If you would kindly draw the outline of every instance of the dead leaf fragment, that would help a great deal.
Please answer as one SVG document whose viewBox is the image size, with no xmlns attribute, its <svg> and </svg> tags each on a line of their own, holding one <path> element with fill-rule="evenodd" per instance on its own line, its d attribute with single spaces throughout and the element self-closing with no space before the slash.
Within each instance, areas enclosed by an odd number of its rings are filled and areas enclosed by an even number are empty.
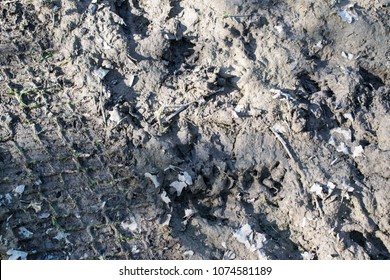
<svg viewBox="0 0 390 280">
<path fill-rule="evenodd" d="M 7 259 L 10 260 L 26 260 L 28 253 L 27 252 L 11 249 L 7 251 L 7 255 L 11 256 Z"/>
<path fill-rule="evenodd" d="M 152 181 L 156 188 L 160 187 L 160 183 L 159 183 L 156 175 L 153 175 L 149 173 L 145 173 L 144 176 L 148 178 Z"/>
<path fill-rule="evenodd" d="M 175 181 L 170 184 L 171 188 L 172 187 L 176 190 L 177 194 L 177 196 L 180 196 L 184 188 L 188 186 L 187 185 L 185 182 L 179 181 Z"/>
<path fill-rule="evenodd" d="M 167 195 L 166 191 L 162 191 L 164 192 L 160 195 L 163 201 L 164 201 L 168 206 L 171 201 L 169 197 Z"/>
</svg>

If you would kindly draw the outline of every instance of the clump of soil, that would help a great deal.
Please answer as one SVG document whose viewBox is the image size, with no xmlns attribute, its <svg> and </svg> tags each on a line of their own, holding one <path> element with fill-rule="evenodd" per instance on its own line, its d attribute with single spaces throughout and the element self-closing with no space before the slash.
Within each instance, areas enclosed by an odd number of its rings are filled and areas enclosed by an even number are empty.
<svg viewBox="0 0 390 280">
<path fill-rule="evenodd" d="M 390 138 L 389 100 L 390 94 L 389 1 L 251 1 L 247 0 L 183 1 L 166 0 L 158 1 L 117 0 L 113 1 L 34 0 L 30 1 L 1 1 L 0 6 L 0 251 L 2 258 L 53 259 L 390 259 L 390 217 L 389 178 Z"/>
</svg>

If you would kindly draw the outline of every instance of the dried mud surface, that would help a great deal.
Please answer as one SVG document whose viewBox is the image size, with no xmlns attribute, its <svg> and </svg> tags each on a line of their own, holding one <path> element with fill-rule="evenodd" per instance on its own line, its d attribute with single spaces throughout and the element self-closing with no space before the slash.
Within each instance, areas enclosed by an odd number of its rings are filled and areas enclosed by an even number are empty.
<svg viewBox="0 0 390 280">
<path fill-rule="evenodd" d="M 390 155 L 389 84 L 390 62 L 390 2 L 382 0 L 332 1 L 282 1 L 216 0 L 212 1 L 138 0 L 96 1 L 49 0 L 0 1 L 0 258 L 55 259 L 390 259 L 389 161 Z"/>
</svg>

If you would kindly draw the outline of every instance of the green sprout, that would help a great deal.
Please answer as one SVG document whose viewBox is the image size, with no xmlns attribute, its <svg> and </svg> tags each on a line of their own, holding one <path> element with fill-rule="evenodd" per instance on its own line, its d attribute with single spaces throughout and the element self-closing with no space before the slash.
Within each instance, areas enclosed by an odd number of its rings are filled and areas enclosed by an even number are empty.
<svg viewBox="0 0 390 280">
<path fill-rule="evenodd" d="M 49 51 L 47 52 L 43 52 L 40 62 L 41 63 L 50 59 L 53 57 L 53 52 Z"/>
<path fill-rule="evenodd" d="M 225 11 L 223 15 L 223 19 L 225 19 L 231 16 L 230 15 L 229 13 Z"/>
<path fill-rule="evenodd" d="M 43 93 L 39 90 L 31 88 L 27 88 L 20 91 L 18 91 L 14 89 L 9 86 L 9 90 L 7 94 L 16 98 L 18 102 L 20 107 L 23 109 L 34 109 L 39 107 L 40 106 L 36 103 L 27 104 L 25 101 L 25 97 L 30 97 L 33 95 L 41 96 L 42 94 Z"/>
</svg>

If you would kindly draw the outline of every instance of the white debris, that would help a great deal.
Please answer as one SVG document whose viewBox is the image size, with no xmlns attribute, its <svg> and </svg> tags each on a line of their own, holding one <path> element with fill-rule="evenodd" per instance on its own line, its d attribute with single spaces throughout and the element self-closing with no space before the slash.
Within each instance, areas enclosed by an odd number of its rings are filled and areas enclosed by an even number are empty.
<svg viewBox="0 0 390 280">
<path fill-rule="evenodd" d="M 160 187 L 160 183 L 159 183 L 156 175 L 153 175 L 149 173 L 145 173 L 144 176 L 148 178 L 152 181 L 156 188 Z"/>
<path fill-rule="evenodd" d="M 134 245 L 133 247 L 132 245 L 131 252 L 132 254 L 136 254 L 140 252 L 141 251 L 137 248 L 138 247 Z"/>
<path fill-rule="evenodd" d="M 344 129 L 339 127 L 337 128 L 332 129 L 331 134 L 337 133 L 342 135 L 343 136 L 345 140 L 350 141 L 351 141 L 352 137 L 352 134 L 350 130 L 348 129 Z"/>
<path fill-rule="evenodd" d="M 179 171 L 184 171 L 179 167 L 171 165 L 168 166 L 168 167 L 164 169 L 164 172 L 167 172 L 168 170 Z"/>
<path fill-rule="evenodd" d="M 303 252 L 305 253 L 301 253 L 301 255 L 304 261 L 305 260 L 313 260 L 315 256 L 313 253 L 309 252 Z"/>
<path fill-rule="evenodd" d="M 171 214 L 168 214 L 167 217 L 166 221 L 165 221 L 162 223 L 160 224 L 163 226 L 169 226 L 170 221 L 172 216 Z"/>
<path fill-rule="evenodd" d="M 7 204 L 11 204 L 12 202 L 12 196 L 8 193 L 6 193 L 4 198 L 6 203 Z"/>
<path fill-rule="evenodd" d="M 162 200 L 163 200 L 168 206 L 171 201 L 169 197 L 167 195 L 166 191 L 162 191 L 164 192 L 160 195 Z"/>
<path fill-rule="evenodd" d="M 192 209 L 185 209 L 185 214 L 183 218 L 184 219 L 182 223 L 185 225 L 187 225 L 187 224 L 192 217 L 197 211 L 196 211 Z"/>
<path fill-rule="evenodd" d="M 364 151 L 363 147 L 360 145 L 358 146 L 357 146 L 352 149 L 352 153 L 353 153 L 352 155 L 354 158 L 359 157 L 363 155 Z"/>
<path fill-rule="evenodd" d="M 329 139 L 328 144 L 329 144 L 335 147 L 337 152 L 339 152 L 347 155 L 348 154 L 351 152 L 349 150 L 345 143 L 337 140 L 332 136 Z"/>
<path fill-rule="evenodd" d="M 338 14 L 341 18 L 343 22 L 346 22 L 350 24 L 353 22 L 358 20 L 358 17 L 356 13 L 351 10 L 341 10 L 337 12 L 337 16 Z"/>
<path fill-rule="evenodd" d="M 185 256 L 189 256 L 190 257 L 194 255 L 194 252 L 191 250 L 187 250 L 189 251 L 186 251 L 182 254 L 185 258 Z"/>
<path fill-rule="evenodd" d="M 235 253 L 232 251 L 226 251 L 223 256 L 223 260 L 234 260 L 236 257 Z"/>
<path fill-rule="evenodd" d="M 225 249 L 227 249 L 227 246 L 225 241 L 224 241 L 222 242 L 221 243 L 222 247 Z"/>
<path fill-rule="evenodd" d="M 328 190 L 328 196 L 330 196 L 333 192 L 336 187 L 336 185 L 332 182 L 329 181 L 327 184 Z"/>
<path fill-rule="evenodd" d="M 56 236 L 53 238 L 59 241 L 64 240 L 66 240 L 64 241 L 68 244 L 71 244 L 71 242 L 66 238 L 71 235 L 68 233 L 66 233 L 62 231 L 58 231 Z"/>
<path fill-rule="evenodd" d="M 306 225 L 306 222 L 307 220 L 305 216 L 302 221 L 301 226 L 303 229 Z"/>
<path fill-rule="evenodd" d="M 320 184 L 316 183 L 314 183 L 310 189 L 311 192 L 316 193 L 316 195 L 323 199 L 324 198 L 323 195 L 323 190 Z"/>
<path fill-rule="evenodd" d="M 349 59 L 347 60 L 352 60 L 354 56 L 353 54 L 349 53 L 347 53 L 343 51 L 342 54 L 343 57 Z"/>
<path fill-rule="evenodd" d="M 108 50 L 113 49 L 113 46 L 112 46 L 102 39 L 100 37 L 100 43 L 104 44 L 103 45 L 103 49 L 105 50 Z M 97 42 L 99 37 L 95 37 L 97 38 Z"/>
<path fill-rule="evenodd" d="M 178 177 L 179 181 L 185 182 L 187 185 L 191 186 L 193 183 L 192 178 L 187 172 L 183 172 L 179 174 L 178 173 Z"/>
<path fill-rule="evenodd" d="M 323 40 L 320 40 L 320 42 L 319 40 L 315 46 L 317 49 L 323 49 L 324 47 Z"/>
<path fill-rule="evenodd" d="M 345 143 L 341 142 L 337 147 L 336 145 L 336 151 L 347 155 L 348 154 L 350 153 L 348 148 Z"/>
<path fill-rule="evenodd" d="M 127 85 L 128 87 L 132 87 L 134 84 L 135 78 L 136 76 L 135 75 L 131 75 L 127 81 Z"/>
<path fill-rule="evenodd" d="M 254 240 L 254 244 L 252 244 L 250 249 L 251 249 L 252 252 L 257 251 L 255 250 L 261 249 L 266 241 L 267 240 L 265 235 L 260 233 L 255 232 L 257 233 L 253 234 L 255 235 Z"/>
<path fill-rule="evenodd" d="M 354 187 L 349 186 L 349 185 L 344 182 L 343 181 L 342 188 L 343 190 L 347 192 L 353 192 L 355 190 Z"/>
<path fill-rule="evenodd" d="M 191 218 L 196 212 L 197 214 L 197 211 L 192 209 L 185 209 L 185 214 L 184 218 L 187 219 Z"/>
<path fill-rule="evenodd" d="M 341 187 L 340 188 L 342 191 L 342 198 L 350 199 L 350 197 L 349 193 L 351 193 L 355 190 L 354 187 L 349 186 L 346 182 L 343 182 Z"/>
<path fill-rule="evenodd" d="M 251 246 L 249 239 L 252 239 L 251 236 L 253 232 L 250 225 L 249 224 L 245 224 L 238 230 L 234 233 L 233 238 L 234 236 L 237 240 L 239 242 L 243 244 L 248 248 L 252 247 Z"/>
<path fill-rule="evenodd" d="M 234 110 L 236 113 L 240 113 L 245 111 L 245 106 L 243 105 L 239 105 L 241 104 L 237 105 L 234 109 Z"/>
<path fill-rule="evenodd" d="M 33 210 L 37 213 L 41 211 L 42 204 L 34 201 L 32 203 L 31 201 L 27 208 L 30 208 L 35 209 Z"/>
<path fill-rule="evenodd" d="M 110 121 L 116 124 L 119 124 L 117 123 L 121 122 L 122 118 L 119 111 L 117 107 L 114 107 L 113 110 L 109 111 L 108 110 L 109 116 L 110 114 L 109 121 Z"/>
<path fill-rule="evenodd" d="M 46 219 L 51 216 L 50 215 L 49 213 L 48 213 L 43 213 L 38 216 L 40 219 Z"/>
<path fill-rule="evenodd" d="M 278 25 L 274 27 L 278 32 L 278 33 L 282 33 L 283 31 L 283 26 L 282 25 Z"/>
<path fill-rule="evenodd" d="M 99 78 L 99 79 L 103 80 L 109 72 L 111 70 L 107 69 L 101 68 L 97 68 L 93 70 L 93 74 Z"/>
<path fill-rule="evenodd" d="M 11 249 L 7 251 L 7 255 L 11 256 L 7 259 L 10 260 L 18 260 L 18 259 L 22 260 L 26 260 L 28 253 L 27 252 Z"/>
<path fill-rule="evenodd" d="M 343 115 L 344 117 L 352 122 L 354 121 L 354 119 L 351 113 L 344 113 Z"/>
<path fill-rule="evenodd" d="M 132 232 L 135 232 L 137 230 L 138 226 L 134 218 L 132 216 L 130 219 L 130 222 L 121 222 L 121 227 L 125 230 Z"/>
<path fill-rule="evenodd" d="M 105 59 L 105 60 L 102 61 L 102 67 L 104 67 L 106 69 L 112 69 L 114 68 L 110 60 Z"/>
<path fill-rule="evenodd" d="M 188 186 L 187 185 L 185 182 L 179 181 L 175 181 L 170 184 L 171 188 L 172 187 L 176 190 L 177 194 L 177 196 L 180 196 L 184 188 Z"/>
<path fill-rule="evenodd" d="M 288 100 L 292 100 L 294 99 L 293 96 L 278 89 L 270 89 L 270 92 L 276 94 L 272 97 L 273 99 L 280 98 L 284 98 Z"/>
<path fill-rule="evenodd" d="M 272 127 L 272 129 L 278 133 L 284 134 L 285 132 L 286 134 L 286 130 L 284 126 L 282 125 L 284 124 L 279 123 L 275 123 Z"/>
<path fill-rule="evenodd" d="M 24 238 L 31 238 L 33 236 L 33 232 L 30 231 L 24 227 L 20 227 L 18 230 L 19 235 Z"/>
<path fill-rule="evenodd" d="M 120 25 L 126 26 L 126 24 L 124 20 L 120 16 L 115 13 L 113 13 L 112 12 L 111 17 L 115 23 L 119 24 Z"/>
<path fill-rule="evenodd" d="M 20 185 L 18 186 L 14 189 L 14 191 L 15 193 L 20 195 L 23 194 L 24 190 L 25 192 L 25 185 Z"/>
</svg>

